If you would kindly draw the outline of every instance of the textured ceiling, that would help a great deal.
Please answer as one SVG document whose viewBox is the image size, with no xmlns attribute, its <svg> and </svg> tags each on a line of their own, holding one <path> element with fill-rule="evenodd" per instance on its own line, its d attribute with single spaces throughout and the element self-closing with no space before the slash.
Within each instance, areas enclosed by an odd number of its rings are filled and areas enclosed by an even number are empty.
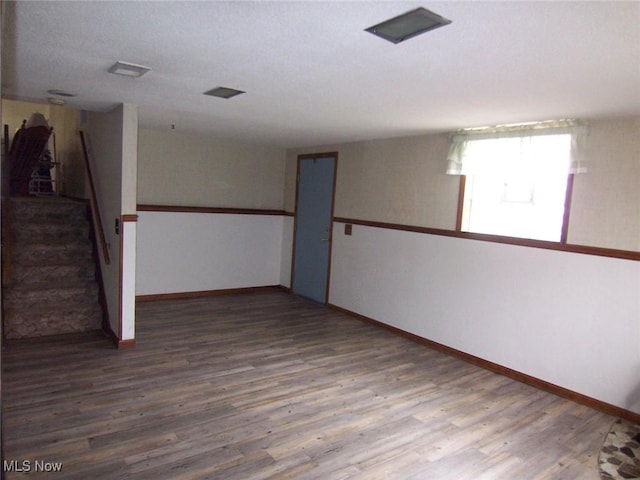
<svg viewBox="0 0 640 480">
<path fill-rule="evenodd" d="M 482 2 L 259 1 L 71 2 L 4 1 L 2 94 L 6 97 L 45 102 L 50 88 L 76 93 L 67 105 L 86 110 L 106 110 L 121 102 L 138 104 L 141 127 L 199 133 L 253 143 L 293 147 L 416 134 L 491 124 L 573 117 L 588 118 L 640 115 L 640 2 Z M 395 45 L 363 31 L 366 27 L 422 5 L 454 23 Z M 106 73 L 117 59 L 152 67 L 152 71 L 137 80 Z M 217 86 L 233 87 L 248 93 L 229 100 L 203 96 L 203 92 Z"/>
</svg>

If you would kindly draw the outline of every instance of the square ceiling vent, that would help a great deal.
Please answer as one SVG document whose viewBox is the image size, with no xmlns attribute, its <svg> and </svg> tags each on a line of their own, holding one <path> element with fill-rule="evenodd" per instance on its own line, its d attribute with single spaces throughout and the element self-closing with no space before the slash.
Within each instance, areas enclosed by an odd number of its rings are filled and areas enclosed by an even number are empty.
<svg viewBox="0 0 640 480">
<path fill-rule="evenodd" d="M 422 7 L 416 9 L 390 19 L 368 28 L 364 30 L 396 44 L 426 32 L 452 23 L 451 21 L 441 16 Z"/>
<path fill-rule="evenodd" d="M 217 87 L 203 93 L 206 95 L 212 96 L 225 99 L 228 99 L 247 92 L 225 87 Z"/>
<path fill-rule="evenodd" d="M 151 70 L 151 68 L 145 66 L 122 61 L 118 61 L 108 69 L 109 73 L 130 77 L 135 78 L 140 77 Z"/>
</svg>

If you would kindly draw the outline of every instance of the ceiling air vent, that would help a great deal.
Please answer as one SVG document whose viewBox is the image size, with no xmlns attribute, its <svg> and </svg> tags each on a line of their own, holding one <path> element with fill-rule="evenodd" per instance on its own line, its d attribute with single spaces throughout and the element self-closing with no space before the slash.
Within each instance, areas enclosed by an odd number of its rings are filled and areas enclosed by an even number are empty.
<svg viewBox="0 0 640 480">
<path fill-rule="evenodd" d="M 152 69 L 152 68 L 144 66 L 122 61 L 118 61 L 108 69 L 109 73 L 131 77 L 135 78 L 140 77 Z"/>
<path fill-rule="evenodd" d="M 439 15 L 424 8 L 420 7 L 416 9 L 390 19 L 368 28 L 364 30 L 369 32 L 395 44 L 442 26 L 449 25 L 451 21 Z"/>
<path fill-rule="evenodd" d="M 228 99 L 241 94 L 246 93 L 246 92 L 230 88 L 224 87 L 217 87 L 203 93 L 206 95 L 212 96 L 220 98 Z"/>
</svg>

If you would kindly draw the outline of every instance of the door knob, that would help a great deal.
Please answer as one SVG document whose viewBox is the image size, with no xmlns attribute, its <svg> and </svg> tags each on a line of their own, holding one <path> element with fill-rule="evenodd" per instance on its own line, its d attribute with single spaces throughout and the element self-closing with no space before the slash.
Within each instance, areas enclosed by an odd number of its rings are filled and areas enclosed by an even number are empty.
<svg viewBox="0 0 640 480">
<path fill-rule="evenodd" d="M 321 238 L 320 240 L 321 242 L 325 242 L 325 243 L 330 241 L 330 238 Z"/>
</svg>

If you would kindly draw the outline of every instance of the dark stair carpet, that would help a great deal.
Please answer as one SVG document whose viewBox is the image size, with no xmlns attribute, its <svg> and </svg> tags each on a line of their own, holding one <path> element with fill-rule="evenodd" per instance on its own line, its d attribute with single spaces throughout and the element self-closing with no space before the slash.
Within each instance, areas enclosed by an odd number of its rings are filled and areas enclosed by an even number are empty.
<svg viewBox="0 0 640 480">
<path fill-rule="evenodd" d="M 89 234 L 89 224 L 86 215 L 86 203 L 57 197 L 12 197 L 10 201 L 12 272 L 5 284 L 3 296 L 5 338 L 12 339 L 36 337 L 100 329 L 102 313 L 98 300 L 98 287 L 95 277 L 95 266 L 92 254 L 92 245 Z"/>
</svg>

